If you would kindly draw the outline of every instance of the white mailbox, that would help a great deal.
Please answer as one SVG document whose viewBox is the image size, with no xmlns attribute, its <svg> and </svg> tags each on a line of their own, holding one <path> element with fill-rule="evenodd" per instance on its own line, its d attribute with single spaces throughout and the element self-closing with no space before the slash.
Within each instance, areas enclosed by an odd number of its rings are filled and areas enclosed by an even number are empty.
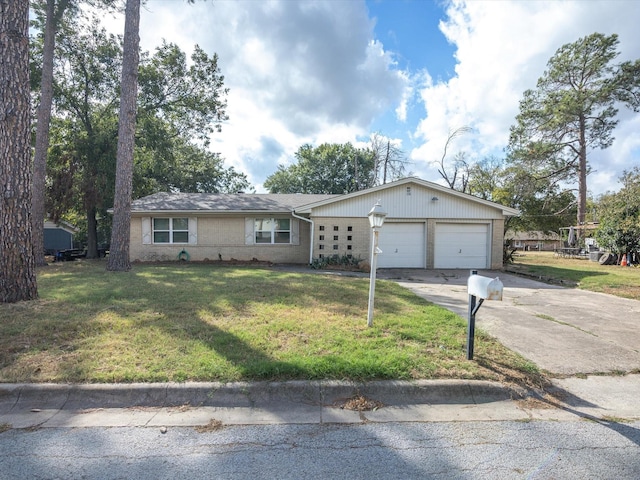
<svg viewBox="0 0 640 480">
<path fill-rule="evenodd" d="M 499 278 L 491 279 L 491 278 L 478 275 L 471 275 L 468 280 L 468 294 L 481 299 L 490 300 L 502 300 L 503 290 L 503 285 Z"/>
</svg>

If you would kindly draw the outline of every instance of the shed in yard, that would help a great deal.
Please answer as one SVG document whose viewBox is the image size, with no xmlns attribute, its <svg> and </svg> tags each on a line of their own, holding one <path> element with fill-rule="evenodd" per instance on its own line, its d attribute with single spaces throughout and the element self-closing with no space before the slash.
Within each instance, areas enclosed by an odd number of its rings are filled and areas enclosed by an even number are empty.
<svg viewBox="0 0 640 480">
<path fill-rule="evenodd" d="M 56 223 L 49 220 L 45 220 L 44 225 L 44 247 L 46 255 L 52 255 L 61 250 L 74 249 L 73 237 L 77 230 L 75 227 L 65 222 Z"/>
</svg>

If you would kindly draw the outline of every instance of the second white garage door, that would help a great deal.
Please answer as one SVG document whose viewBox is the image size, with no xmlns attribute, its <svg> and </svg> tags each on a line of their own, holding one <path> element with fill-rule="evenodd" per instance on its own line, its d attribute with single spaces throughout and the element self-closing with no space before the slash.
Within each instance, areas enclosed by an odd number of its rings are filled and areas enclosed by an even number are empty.
<svg viewBox="0 0 640 480">
<path fill-rule="evenodd" d="M 489 229 L 487 224 L 466 224 L 441 223 L 436 224 L 435 235 L 434 262 L 434 268 L 488 268 L 488 235 Z"/>
<path fill-rule="evenodd" d="M 379 248 L 383 251 L 378 257 L 378 267 L 383 268 L 425 268 L 425 252 L 426 248 L 425 231 L 425 223 L 385 223 L 380 231 L 379 242 Z"/>
</svg>

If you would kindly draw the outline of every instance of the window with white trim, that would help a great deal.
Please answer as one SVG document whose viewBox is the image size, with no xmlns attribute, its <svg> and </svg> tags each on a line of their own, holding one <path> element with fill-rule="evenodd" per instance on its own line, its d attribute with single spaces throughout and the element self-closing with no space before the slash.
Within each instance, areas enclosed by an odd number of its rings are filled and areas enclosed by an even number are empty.
<svg viewBox="0 0 640 480">
<path fill-rule="evenodd" d="M 156 244 L 185 244 L 189 243 L 189 218 L 153 218 L 152 224 L 153 230 L 153 243 Z"/>
<path fill-rule="evenodd" d="M 291 243 L 291 219 L 287 218 L 255 218 L 254 228 L 255 242 L 257 244 L 287 244 Z"/>
</svg>

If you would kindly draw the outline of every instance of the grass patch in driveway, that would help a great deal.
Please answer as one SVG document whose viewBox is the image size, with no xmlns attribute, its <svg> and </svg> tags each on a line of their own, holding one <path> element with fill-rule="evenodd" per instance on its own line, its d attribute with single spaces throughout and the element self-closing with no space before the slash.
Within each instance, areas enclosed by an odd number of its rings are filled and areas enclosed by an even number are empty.
<svg viewBox="0 0 640 480">
<path fill-rule="evenodd" d="M 604 265 L 582 258 L 564 258 L 555 256 L 552 252 L 527 252 L 516 256 L 513 264 L 507 266 L 507 271 L 524 274 L 554 283 L 596 292 L 606 293 L 630 299 L 640 300 L 640 268 L 634 267 L 624 267 L 617 265 Z"/>
<path fill-rule="evenodd" d="M 135 265 L 130 273 L 107 272 L 103 261 L 79 261 L 52 265 L 38 271 L 40 300 L 0 305 L 0 382 L 128 382 L 335 379 L 367 380 L 372 379 L 470 378 L 499 380 L 538 376 L 537 368 L 479 331 L 475 347 L 477 361 L 465 360 L 466 322 L 462 318 L 419 297 L 393 282 L 378 280 L 373 328 L 366 327 L 369 279 L 306 273 L 294 273 L 254 267 L 226 267 L 207 264 Z"/>
</svg>

